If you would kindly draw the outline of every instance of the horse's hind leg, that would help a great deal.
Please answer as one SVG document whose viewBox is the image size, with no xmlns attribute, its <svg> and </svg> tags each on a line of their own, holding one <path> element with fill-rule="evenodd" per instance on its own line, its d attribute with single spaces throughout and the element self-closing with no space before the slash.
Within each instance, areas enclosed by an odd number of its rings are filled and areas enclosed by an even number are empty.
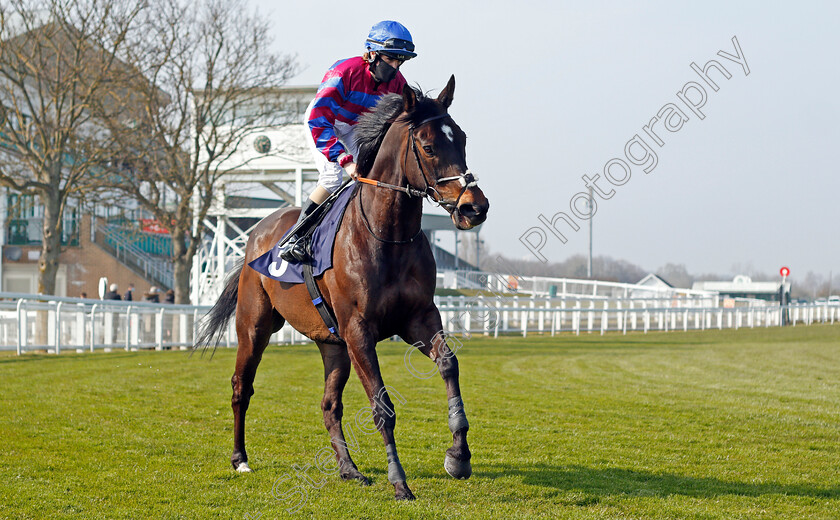
<svg viewBox="0 0 840 520">
<path fill-rule="evenodd" d="M 285 321 L 274 309 L 264 292 L 259 297 L 247 299 L 241 297 L 241 290 L 236 317 L 236 328 L 238 339 L 238 347 L 235 371 L 231 381 L 233 392 L 231 401 L 234 418 L 234 449 L 230 460 L 236 472 L 250 472 L 245 446 L 245 417 L 251 397 L 254 393 L 253 384 L 257 368 L 272 333 L 280 329 Z"/>
<path fill-rule="evenodd" d="M 370 481 L 360 472 L 350 456 L 348 445 L 342 429 L 342 421 L 343 411 L 342 394 L 351 370 L 351 362 L 345 346 L 334 345 L 319 342 L 318 345 L 323 359 L 325 380 L 324 396 L 321 404 L 325 425 L 330 437 L 332 446 L 335 452 L 341 478 L 345 480 L 357 479 L 364 485 L 369 485 Z M 358 447 L 358 442 L 350 429 L 351 446 Z"/>
</svg>

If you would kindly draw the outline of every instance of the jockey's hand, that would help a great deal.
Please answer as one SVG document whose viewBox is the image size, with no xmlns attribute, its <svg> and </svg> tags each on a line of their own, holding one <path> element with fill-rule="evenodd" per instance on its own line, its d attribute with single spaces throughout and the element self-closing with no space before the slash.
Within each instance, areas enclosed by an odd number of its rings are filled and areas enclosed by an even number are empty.
<svg viewBox="0 0 840 520">
<path fill-rule="evenodd" d="M 348 173 L 353 180 L 357 180 L 356 167 L 356 163 L 354 162 L 349 162 L 344 166 L 344 170 Z"/>
</svg>

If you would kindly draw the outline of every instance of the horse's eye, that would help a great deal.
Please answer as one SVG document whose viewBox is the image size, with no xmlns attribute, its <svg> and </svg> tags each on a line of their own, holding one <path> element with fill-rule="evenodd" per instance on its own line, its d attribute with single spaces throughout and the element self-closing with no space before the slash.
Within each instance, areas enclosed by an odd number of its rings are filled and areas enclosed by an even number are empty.
<svg viewBox="0 0 840 520">
<path fill-rule="evenodd" d="M 434 155 L 432 147 L 424 144 L 423 149 L 426 153 L 430 155 Z"/>
</svg>

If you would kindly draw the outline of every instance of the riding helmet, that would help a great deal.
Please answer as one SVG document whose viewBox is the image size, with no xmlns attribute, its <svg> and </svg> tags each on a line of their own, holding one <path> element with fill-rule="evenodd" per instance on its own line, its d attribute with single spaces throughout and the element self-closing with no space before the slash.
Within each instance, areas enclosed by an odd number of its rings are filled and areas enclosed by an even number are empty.
<svg viewBox="0 0 840 520">
<path fill-rule="evenodd" d="M 410 33 L 406 27 L 395 21 L 386 20 L 377 23 L 371 29 L 366 42 L 366 49 L 369 51 L 381 52 L 381 53 L 398 59 L 405 60 L 418 56 L 414 51 L 415 47 Z"/>
</svg>

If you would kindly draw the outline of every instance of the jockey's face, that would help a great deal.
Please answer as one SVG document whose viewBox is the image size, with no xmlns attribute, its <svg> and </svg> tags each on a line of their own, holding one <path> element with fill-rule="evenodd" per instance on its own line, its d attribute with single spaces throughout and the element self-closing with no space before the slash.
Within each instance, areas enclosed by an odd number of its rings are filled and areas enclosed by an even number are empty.
<svg viewBox="0 0 840 520">
<path fill-rule="evenodd" d="M 399 70 L 400 66 L 406 61 L 393 57 L 387 55 L 382 53 L 377 53 L 378 56 L 387 64 L 395 69 Z"/>
</svg>

